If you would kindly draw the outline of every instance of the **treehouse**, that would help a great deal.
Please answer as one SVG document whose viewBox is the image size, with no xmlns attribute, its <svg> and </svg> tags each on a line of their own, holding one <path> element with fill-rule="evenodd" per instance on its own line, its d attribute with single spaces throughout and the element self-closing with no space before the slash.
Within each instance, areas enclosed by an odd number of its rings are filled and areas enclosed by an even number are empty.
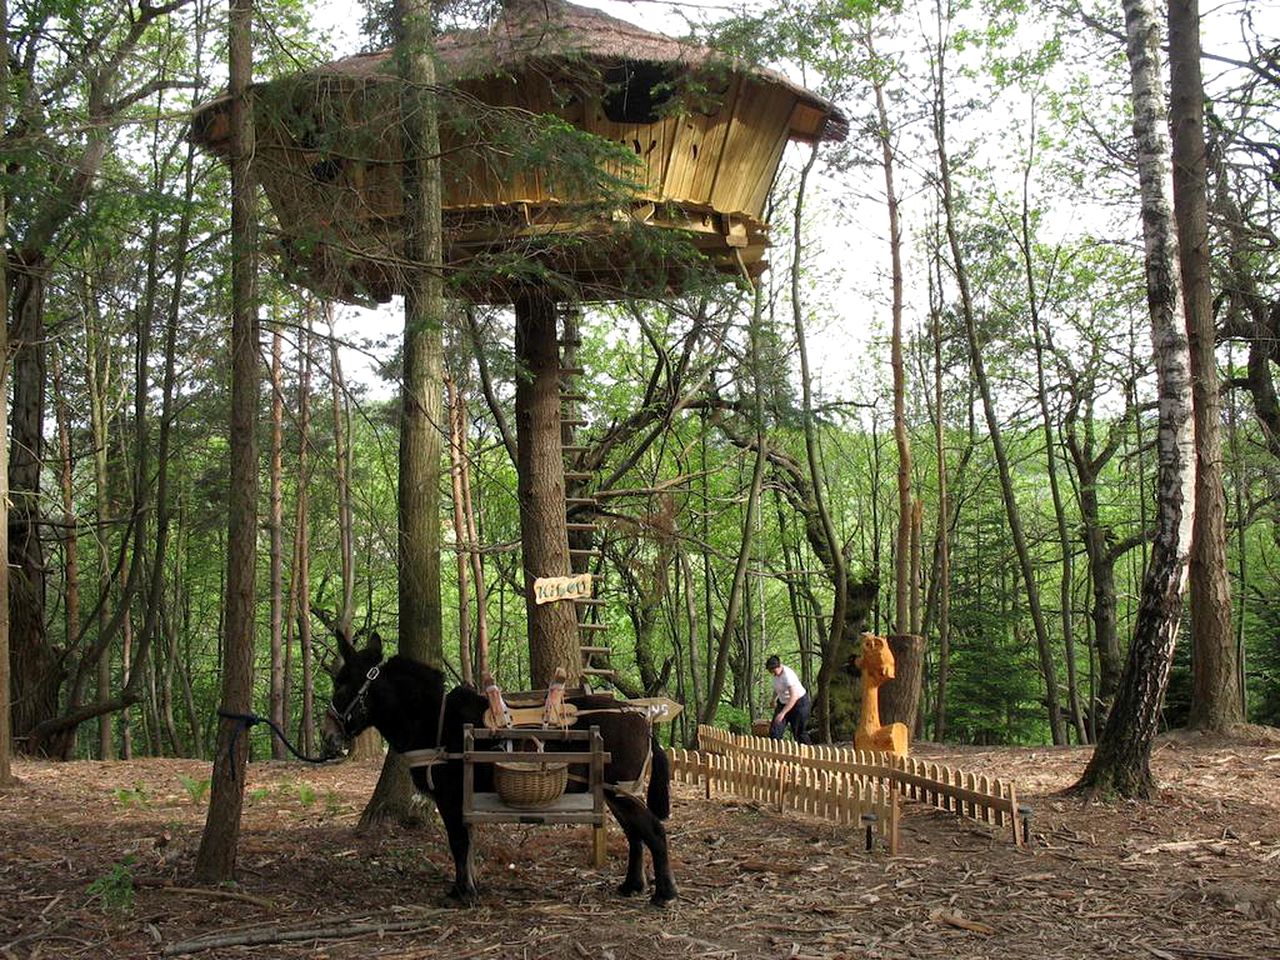
<svg viewBox="0 0 1280 960">
<path fill-rule="evenodd" d="M 514 276 L 533 264 L 581 299 L 617 299 L 644 282 L 679 287 L 678 255 L 641 249 L 640 237 L 686 240 L 718 271 L 753 277 L 765 268 L 766 228 L 762 213 L 787 141 L 843 140 L 848 123 L 829 103 L 771 71 L 732 63 L 709 48 L 677 41 L 593 10 L 556 0 L 509 0 L 490 27 L 445 34 L 437 41 L 446 270 L 455 294 L 492 302 L 511 302 Z M 292 278 L 324 295 L 355 302 L 386 301 L 398 292 L 403 247 L 400 92 L 391 50 L 342 59 L 299 74 L 255 86 L 256 170 L 280 225 L 279 252 Z M 195 141 L 219 155 L 229 151 L 229 109 L 225 98 L 201 107 L 192 126 Z"/>
<path fill-rule="evenodd" d="M 762 212 L 788 141 L 843 140 L 848 124 L 830 104 L 771 71 L 734 64 L 709 48 L 680 42 L 564 0 L 509 0 L 489 28 L 445 34 L 436 43 L 445 264 L 449 296 L 515 306 L 517 475 L 532 679 L 545 685 L 563 667 L 570 683 L 613 671 L 599 666 L 601 625 L 579 621 L 572 602 L 538 604 L 537 582 L 584 571 L 595 551 L 578 539 L 594 537 L 597 501 L 586 494 L 590 476 L 575 460 L 587 448 L 574 443 L 581 399 L 568 379 L 582 372 L 571 359 L 576 336 L 568 323 L 558 331 L 557 301 L 618 299 L 682 287 L 695 269 L 752 277 L 764 270 L 768 235 Z M 279 231 L 275 246 L 290 277 L 324 296 L 355 302 L 386 301 L 404 290 L 403 159 L 417 148 L 404 134 L 405 86 L 388 51 L 348 58 L 254 87 L 255 169 L 273 208 Z M 229 102 L 223 98 L 197 110 L 191 137 L 214 154 L 229 154 Z"/>
</svg>

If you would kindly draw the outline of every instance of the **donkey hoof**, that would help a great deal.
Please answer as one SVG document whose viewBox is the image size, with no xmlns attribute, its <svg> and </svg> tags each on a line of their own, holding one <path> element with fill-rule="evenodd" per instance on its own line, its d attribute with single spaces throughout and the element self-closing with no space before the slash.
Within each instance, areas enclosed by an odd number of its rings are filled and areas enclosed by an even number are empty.
<svg viewBox="0 0 1280 960">
<path fill-rule="evenodd" d="M 645 887 L 643 882 L 635 882 L 627 880 L 617 887 L 617 893 L 622 896 L 629 897 L 644 892 Z"/>
<path fill-rule="evenodd" d="M 463 907 L 472 907 L 477 905 L 479 900 L 479 891 L 474 887 L 468 888 L 455 885 L 449 888 L 447 895 L 447 899 L 456 906 Z"/>
<path fill-rule="evenodd" d="M 665 888 L 659 885 L 655 890 L 650 900 L 651 905 L 655 907 L 663 907 L 675 901 L 678 897 L 678 892 L 674 886 Z"/>
</svg>

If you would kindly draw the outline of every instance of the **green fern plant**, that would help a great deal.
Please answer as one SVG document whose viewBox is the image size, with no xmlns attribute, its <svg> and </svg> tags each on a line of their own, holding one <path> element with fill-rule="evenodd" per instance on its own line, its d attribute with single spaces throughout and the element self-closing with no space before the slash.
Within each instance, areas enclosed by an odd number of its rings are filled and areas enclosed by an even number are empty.
<svg viewBox="0 0 1280 960">
<path fill-rule="evenodd" d="M 196 779 L 179 773 L 179 779 L 188 793 L 192 803 L 198 805 L 204 802 L 211 788 L 211 778 Z"/>
<path fill-rule="evenodd" d="M 86 890 L 90 897 L 97 897 L 104 913 L 122 915 L 131 913 L 135 898 L 134 878 L 132 868 L 134 858 L 130 855 L 106 873 L 89 884 Z"/>
<path fill-rule="evenodd" d="M 124 807 L 135 806 L 141 808 L 149 807 L 150 801 L 149 791 L 144 784 L 136 784 L 132 787 L 118 787 L 113 791 L 117 803 Z"/>
</svg>

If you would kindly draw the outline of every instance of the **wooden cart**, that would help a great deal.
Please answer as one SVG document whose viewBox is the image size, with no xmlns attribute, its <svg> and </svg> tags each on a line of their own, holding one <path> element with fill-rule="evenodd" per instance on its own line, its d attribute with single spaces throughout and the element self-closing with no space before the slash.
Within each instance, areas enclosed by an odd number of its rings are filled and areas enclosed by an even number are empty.
<svg viewBox="0 0 1280 960">
<path fill-rule="evenodd" d="M 510 728 L 491 730 L 467 724 L 463 729 L 463 820 L 469 825 L 500 822 L 532 824 L 559 824 L 584 823 L 593 825 L 591 865 L 602 866 L 606 857 L 603 767 L 612 757 L 603 748 L 603 741 L 598 727 L 592 726 L 587 730 L 548 728 Z M 522 759 L 535 760 L 539 762 L 563 762 L 588 768 L 588 790 L 584 793 L 566 793 L 546 806 L 535 809 L 516 808 L 506 804 L 496 792 L 475 791 L 475 766 Z M 478 744 L 499 740 L 526 741 L 535 739 L 552 744 L 560 743 L 587 742 L 587 752 L 566 750 L 524 754 L 476 748 Z"/>
</svg>

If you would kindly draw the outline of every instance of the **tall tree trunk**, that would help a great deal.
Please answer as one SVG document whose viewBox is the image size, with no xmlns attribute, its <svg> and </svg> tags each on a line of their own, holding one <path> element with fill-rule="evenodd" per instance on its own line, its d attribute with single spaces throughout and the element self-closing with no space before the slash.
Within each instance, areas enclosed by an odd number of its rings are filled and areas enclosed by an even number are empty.
<svg viewBox="0 0 1280 960">
<path fill-rule="evenodd" d="M 1041 606 L 1034 567 L 1024 532 L 1001 427 L 996 411 L 976 326 L 976 319 L 954 209 L 951 173 L 946 143 L 943 51 L 940 43 L 937 55 L 936 99 L 934 107 L 934 127 L 939 163 L 939 172 L 945 227 L 952 256 L 974 376 L 981 396 L 984 414 L 997 463 L 1003 500 L 1035 630 L 1041 670 L 1045 684 L 1045 701 L 1053 743 L 1062 745 L 1066 741 L 1064 724 L 1059 707 L 1056 674 L 1048 633 Z"/>
<path fill-rule="evenodd" d="M 1215 327 L 1212 302 L 1207 204 L 1207 176 L 1203 124 L 1204 92 L 1201 70 L 1199 0 L 1170 0 L 1168 9 L 1171 86 L 1170 119 L 1172 134 L 1173 199 L 1190 355 L 1196 461 L 1194 521 L 1190 560 L 1190 597 L 1193 685 L 1188 725 L 1195 729 L 1220 730 L 1244 721 L 1244 704 L 1240 694 L 1238 653 L 1232 629 L 1220 428 L 1221 405 L 1215 354 Z"/>
<path fill-rule="evenodd" d="M 270 374 L 271 386 L 271 437 L 269 479 L 269 521 L 270 663 L 269 716 L 279 729 L 285 729 L 284 705 L 285 701 L 283 550 L 283 419 L 284 412 L 282 375 L 283 329 L 277 319 L 273 330 Z M 271 737 L 271 755 L 273 760 L 284 760 L 288 756 L 281 738 Z"/>
<path fill-rule="evenodd" d="M 715 651 L 714 664 L 708 662 L 709 681 L 708 696 L 704 702 L 701 723 L 713 724 L 723 696 L 732 641 L 738 629 L 746 584 L 746 576 L 754 542 L 760 497 L 768 453 L 768 444 L 765 432 L 760 356 L 761 322 L 764 306 L 762 289 L 756 286 L 749 331 L 749 342 L 754 404 L 754 463 L 746 500 L 742 531 L 732 582 Z M 737 683 L 734 692 L 744 692 L 749 684 Z"/>
<path fill-rule="evenodd" d="M 430 0 L 396 0 L 396 56 L 403 81 L 402 107 L 402 141 L 405 160 L 404 201 L 406 260 L 404 375 L 401 403 L 399 502 L 400 530 L 399 636 L 400 652 L 439 667 L 442 663 L 439 545 L 439 480 L 441 463 L 443 286 L 441 273 L 442 241 L 438 117 L 434 89 L 436 81 L 433 53 L 432 5 Z"/>
<path fill-rule="evenodd" d="M 60 346 L 54 351 L 53 366 L 55 404 L 59 449 L 60 486 L 62 501 L 64 568 L 64 582 L 65 643 L 69 649 L 80 641 L 79 543 L 74 495 L 74 462 L 70 432 L 70 420 L 63 373 L 62 350 Z"/>
<path fill-rule="evenodd" d="M 40 535 L 40 478 L 43 459 L 43 423 L 45 403 L 46 366 L 43 309 L 46 266 L 42 259 L 24 260 L 19 256 L 9 261 L 14 274 L 11 286 L 12 302 L 11 346 L 14 358 L 8 478 L 11 502 L 9 514 L 10 648 L 13 735 L 26 751 L 32 748 L 27 736 L 40 721 L 56 714 L 59 692 L 67 672 L 47 641 L 45 621 L 46 592 L 44 550 Z"/>
<path fill-rule="evenodd" d="M 327 302 L 325 308 L 328 321 L 330 362 L 330 380 L 337 497 L 342 599 L 339 615 L 339 628 L 350 642 L 354 613 L 354 529 L 350 479 L 351 469 L 349 449 L 350 419 L 345 397 L 346 387 L 334 328 L 332 303 Z"/>
<path fill-rule="evenodd" d="M 895 444 L 897 449 L 897 486 L 898 508 L 897 534 L 895 542 L 895 633 L 912 633 L 911 586 L 911 531 L 913 514 L 911 481 L 912 455 L 906 420 L 906 381 L 903 351 L 903 273 L 901 259 L 901 231 L 894 175 L 895 162 L 883 84 L 876 78 L 873 84 L 878 123 L 877 135 L 880 145 L 888 218 L 892 284 L 891 318 L 891 363 L 893 382 L 893 407 Z M 863 40 L 873 61 L 876 56 L 869 33 Z"/>
<path fill-rule="evenodd" d="M 1112 712 L 1077 787 L 1095 794 L 1147 798 L 1154 792 L 1150 754 L 1168 681 L 1178 629 L 1187 570 L 1193 510 L 1195 457 L 1189 376 L 1189 351 L 1184 327 L 1179 323 L 1179 273 L 1177 247 L 1170 206 L 1169 151 L 1159 67 L 1159 25 L 1152 0 L 1124 0 L 1145 246 L 1147 294 L 1157 372 L 1159 420 L 1156 441 L 1158 460 L 1157 530 L 1142 587 L 1141 599 L 1126 664 Z"/>
<path fill-rule="evenodd" d="M 85 291 L 83 298 L 88 308 L 85 312 L 85 334 L 86 344 L 85 373 L 88 392 L 94 470 L 96 515 L 100 523 L 110 515 L 111 505 L 108 472 L 108 419 L 106 395 L 109 372 L 108 353 L 96 308 L 97 298 L 92 291 Z M 99 639 L 107 634 L 111 617 L 110 592 L 113 578 L 106 576 L 110 567 L 109 539 L 104 533 L 96 537 L 99 587 L 101 593 L 97 605 L 96 629 Z M 109 645 L 97 661 L 97 698 L 104 701 L 111 695 L 111 654 Z M 113 752 L 112 714 L 104 713 L 99 717 L 98 730 L 99 758 L 109 760 Z"/>
<path fill-rule="evenodd" d="M 127 569 L 123 575 L 122 586 L 126 598 L 116 612 L 120 620 L 121 648 L 121 687 L 137 683 L 133 664 L 133 627 L 132 606 L 127 601 L 130 579 Z M 120 752 L 121 760 L 133 760 L 133 718 L 131 712 L 126 709 L 120 712 L 121 725 L 120 730 L 121 743 Z"/>
<path fill-rule="evenodd" d="M 681 549 L 678 554 L 684 589 L 684 602 L 689 641 L 688 652 L 688 664 L 693 715 L 700 718 L 702 714 L 702 688 L 698 665 L 699 659 L 698 648 L 699 640 L 698 627 L 698 612 L 694 587 L 693 573 L 686 553 Z"/>
<path fill-rule="evenodd" d="M 443 358 L 441 330 L 444 318 L 442 275 L 443 247 L 441 212 L 440 152 L 431 0 L 395 0 L 396 60 L 402 81 L 401 104 L 405 256 L 405 317 L 398 484 L 398 561 L 399 653 L 438 667 L 443 666 L 443 649 L 439 551 L 440 547 L 439 496 Z M 396 753 L 389 751 L 376 789 L 360 818 L 362 829 L 390 819 L 411 821 L 413 792 L 406 765 Z"/>
<path fill-rule="evenodd" d="M 531 683 L 536 687 L 547 686 L 559 666 L 565 669 L 569 685 L 575 685 L 580 677 L 579 631 L 572 603 L 534 604 L 533 585 L 536 578 L 567 575 L 570 571 L 565 511 L 565 484 L 560 438 L 559 358 L 555 304 L 548 291 L 527 287 L 516 302 L 516 357 L 519 368 L 515 392 L 518 493 L 530 654 Z"/>
<path fill-rule="evenodd" d="M 293 557 L 291 568 L 290 596 L 291 616 L 296 618 L 301 665 L 302 699 L 299 738 L 303 751 L 310 752 L 316 742 L 314 699 L 314 673 L 310 605 L 310 520 L 309 501 L 311 437 L 311 380 L 313 357 L 312 308 L 309 303 L 305 316 L 305 328 L 301 333 L 298 413 L 300 438 L 297 471 Z"/>
<path fill-rule="evenodd" d="M 814 425 L 812 387 L 801 299 L 802 222 L 803 200 L 808 178 L 817 159 L 817 143 L 802 171 L 797 190 L 793 215 L 794 245 L 790 279 L 793 320 L 801 369 L 803 433 L 815 508 L 829 552 L 829 560 L 835 595 L 832 616 L 820 666 L 814 708 L 822 742 L 831 742 L 833 733 L 831 702 L 831 687 L 836 674 L 840 669 L 846 618 L 850 603 L 849 588 L 843 547 L 826 503 L 826 488 Z"/>
<path fill-rule="evenodd" d="M 476 609 L 476 673 L 481 676 L 490 671 L 489 648 L 489 636 L 487 612 L 487 596 L 477 516 L 472 500 L 472 490 L 469 454 L 467 448 L 467 422 L 465 401 L 460 401 L 462 406 L 460 411 L 463 419 L 461 435 L 461 459 L 460 480 L 463 503 L 464 526 L 470 564 L 475 587 Z"/>
<path fill-rule="evenodd" d="M 462 477 L 465 448 L 466 417 L 462 405 L 461 394 L 453 377 L 446 373 L 445 382 L 449 411 L 450 433 L 450 471 L 456 556 L 459 633 L 458 637 L 460 661 L 463 683 L 474 685 L 471 651 L 471 621 L 469 583 L 469 564 L 472 551 L 467 529 Z M 481 677 L 487 669 L 487 662 L 480 672 Z"/>
<path fill-rule="evenodd" d="M 940 282 L 937 290 L 931 293 L 931 336 L 933 353 L 934 392 L 935 402 L 935 453 L 938 486 L 937 531 L 938 651 L 938 665 L 934 719 L 934 739 L 940 742 L 944 741 L 947 727 L 947 697 L 950 667 L 950 539 L 949 535 L 950 511 L 945 434 L 945 410 L 943 388 L 942 341 L 941 326 L 941 303 L 933 300 L 941 295 Z"/>
<path fill-rule="evenodd" d="M 255 429 L 258 411 L 259 359 L 256 274 L 257 266 L 256 201 L 252 164 L 254 135 L 251 98 L 253 0 L 231 0 L 229 30 L 231 121 L 232 224 L 231 229 L 232 320 L 231 327 L 232 379 L 225 633 L 221 701 L 225 710 L 244 713 L 252 709 L 252 690 L 255 612 L 254 604 L 258 477 Z M 248 736 L 237 736 L 239 721 L 224 718 L 220 721 L 207 819 L 195 864 L 196 877 L 206 883 L 226 882 L 234 878 L 248 751 Z"/>
<path fill-rule="evenodd" d="M 9 434 L 8 397 L 10 363 L 8 324 L 8 257 L 7 198 L 4 185 L 0 183 L 0 558 L 6 562 L 0 562 L 0 787 L 10 786 L 14 781 L 12 770 L 12 704 L 11 700 L 9 574 L 9 451 L 2 439 Z M 0 129 L 8 129 L 9 67 L 9 47 L 6 31 L 0 31 Z M 8 0 L 0 0 L 0 23 L 8 24 Z"/>
<path fill-rule="evenodd" d="M 1073 566 L 1073 548 L 1058 476 L 1058 462 L 1046 387 L 1044 367 L 1044 341 L 1041 335 L 1040 300 L 1034 269 L 1031 231 L 1030 184 L 1036 139 L 1034 123 L 1030 138 L 1029 155 L 1024 169 L 1020 227 L 1020 243 L 1036 360 L 1036 383 L 1045 447 L 1046 466 L 1057 529 L 1061 558 L 1059 593 L 1070 710 L 1079 743 L 1088 742 L 1084 713 L 1080 703 L 1076 669 L 1072 592 L 1074 579 Z"/>
<path fill-rule="evenodd" d="M 329 334 L 328 339 L 330 359 L 330 386 L 337 503 L 341 581 L 341 602 L 335 629 L 350 643 L 353 639 L 355 573 L 354 568 L 354 529 L 350 477 L 350 417 L 346 399 L 346 388 L 334 327 L 332 302 L 325 302 L 325 308 Z M 358 736 L 352 745 L 350 755 L 353 760 L 380 760 L 384 753 L 381 736 L 376 728 L 370 727 Z"/>
</svg>

